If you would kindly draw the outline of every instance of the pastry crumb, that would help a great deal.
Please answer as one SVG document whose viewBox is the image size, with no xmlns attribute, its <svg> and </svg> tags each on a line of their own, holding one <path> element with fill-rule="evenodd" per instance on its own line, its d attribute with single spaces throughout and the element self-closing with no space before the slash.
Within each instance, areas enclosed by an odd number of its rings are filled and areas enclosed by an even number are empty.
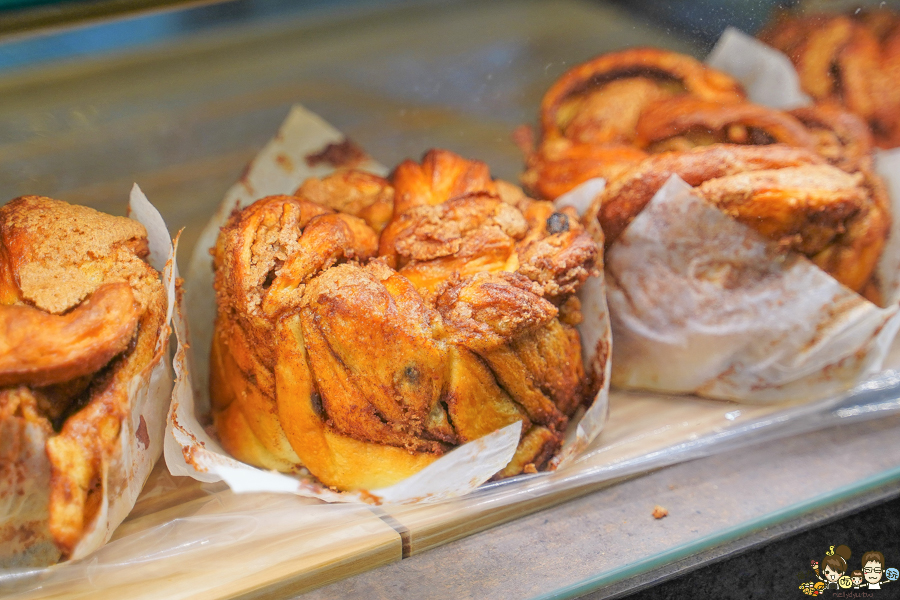
<svg viewBox="0 0 900 600">
<path fill-rule="evenodd" d="M 668 516 L 668 510 L 661 506 L 658 505 L 654 507 L 652 514 L 653 517 L 658 520 Z"/>
<path fill-rule="evenodd" d="M 534 464 L 533 463 L 529 463 L 525 465 L 523 469 L 523 473 L 530 474 L 534 474 L 538 472 Z"/>
</svg>

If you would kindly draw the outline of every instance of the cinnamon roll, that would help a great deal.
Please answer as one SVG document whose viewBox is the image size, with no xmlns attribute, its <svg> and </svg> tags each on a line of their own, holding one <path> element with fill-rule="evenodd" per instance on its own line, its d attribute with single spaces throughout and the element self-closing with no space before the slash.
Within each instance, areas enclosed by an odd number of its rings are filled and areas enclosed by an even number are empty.
<svg viewBox="0 0 900 600">
<path fill-rule="evenodd" d="M 725 104 L 740 101 L 744 96 L 742 88 L 733 78 L 709 68 L 689 56 L 652 48 L 635 48 L 602 55 L 575 67 L 558 79 L 545 95 L 541 103 L 539 139 L 535 145 L 521 129 L 518 141 L 526 157 L 526 171 L 521 180 L 528 191 L 537 197 L 551 200 L 593 177 L 613 178 L 646 156 L 635 144 L 637 136 L 636 127 L 643 112 L 655 103 L 675 97 L 687 96 L 710 102 Z"/>
<path fill-rule="evenodd" d="M 497 477 L 544 468 L 561 445 L 563 432 L 573 412 L 593 397 L 592 381 L 586 376 L 576 324 L 581 316 L 574 293 L 593 271 L 598 249 L 573 214 L 555 212 L 549 203 L 531 201 L 509 184 L 492 180 L 486 165 L 443 151 L 430 151 L 420 164 L 405 161 L 379 189 L 392 189 L 393 215 L 380 236 L 364 220 L 312 202 L 307 183 L 298 190 L 303 197 L 279 196 L 264 198 L 232 216 L 219 235 L 214 257 L 218 309 L 211 360 L 211 391 L 215 426 L 225 448 L 237 458 L 258 466 L 294 473 L 304 468 L 326 484 L 343 490 L 384 488 L 417 472 L 454 447 L 511 424 L 521 426 L 521 440 L 512 462 Z"/>
<path fill-rule="evenodd" d="M 840 282 L 857 292 L 863 292 L 870 282 L 888 234 L 891 218 L 886 192 L 880 179 L 863 171 L 848 173 L 830 165 L 821 157 L 808 150 L 777 145 L 761 147 L 719 144 L 681 152 L 670 152 L 652 156 L 610 184 L 595 200 L 588 214 L 589 220 L 596 219 L 606 236 L 607 247 L 613 242 L 671 175 L 677 174 L 701 196 L 731 216 L 784 247 L 802 253 Z"/>
<path fill-rule="evenodd" d="M 900 91 L 893 82 L 900 73 L 900 19 L 896 13 L 887 10 L 857 11 L 853 15 L 819 14 L 799 16 L 784 15 L 761 31 L 757 36 L 763 41 L 786 54 L 797 69 L 802 89 L 816 101 L 841 105 L 864 120 L 871 129 L 876 145 L 883 148 L 893 148 L 900 144 L 900 120 L 897 113 L 900 108 Z"/>
</svg>

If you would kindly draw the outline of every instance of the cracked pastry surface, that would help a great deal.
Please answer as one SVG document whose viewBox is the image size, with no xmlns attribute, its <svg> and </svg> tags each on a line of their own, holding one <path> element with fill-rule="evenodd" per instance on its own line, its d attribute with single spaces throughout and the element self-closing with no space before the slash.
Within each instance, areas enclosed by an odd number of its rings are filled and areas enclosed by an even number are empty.
<svg viewBox="0 0 900 600">
<path fill-rule="evenodd" d="M 509 184 L 491 181 L 485 164 L 467 160 L 446 151 L 431 151 L 424 156 L 423 166 L 431 162 L 460 163 L 450 173 L 484 173 L 476 180 L 467 177 L 466 187 L 450 193 L 437 194 L 423 189 L 422 178 L 415 179 L 411 185 L 407 178 L 397 178 L 395 185 L 396 192 L 411 199 L 405 212 L 395 206 L 395 215 L 382 234 L 378 253 L 421 288 L 432 292 L 452 275 L 466 276 L 479 272 L 517 272 L 540 284 L 548 297 L 571 295 L 589 276 L 598 259 L 597 247 L 572 208 L 557 210 L 551 202 L 533 200 Z"/>
<path fill-rule="evenodd" d="M 426 154 L 421 163 L 403 162 L 380 189 L 393 189 L 393 213 L 380 235 L 361 220 L 308 201 L 310 194 L 264 198 L 232 216 L 220 234 L 214 257 L 218 310 L 212 351 L 211 392 L 216 429 L 227 450 L 245 462 L 290 472 L 305 468 L 327 485 L 342 489 L 377 489 L 408 477 L 454 447 L 516 422 L 523 432 L 514 460 L 498 477 L 544 467 L 560 446 L 569 416 L 592 396 L 582 362 L 580 340 L 574 326 L 580 317 L 574 293 L 595 268 L 599 249 L 572 212 L 557 212 L 550 203 L 533 201 L 512 185 L 492 180 L 486 165 L 437 149 Z M 314 236 L 317 223 L 328 223 L 330 235 Z M 331 200 L 329 207 L 348 207 L 351 203 Z M 353 234 L 334 234 L 339 225 Z M 491 331 L 477 340 L 472 331 Z"/>
<path fill-rule="evenodd" d="M 389 181 L 384 178 L 367 172 L 354 169 L 341 170 L 322 178 L 309 178 L 293 194 L 298 197 L 346 214 L 361 218 L 379 234 L 393 214 L 394 191 Z"/>
<path fill-rule="evenodd" d="M 807 150 L 776 145 L 762 147 L 723 145 L 697 148 L 686 152 L 673 152 L 654 155 L 609 185 L 595 200 L 588 213 L 603 229 L 608 244 L 612 243 L 670 176 L 676 174 L 696 189 L 698 194 L 736 219 L 783 246 L 802 253 L 850 289 L 862 293 L 871 279 L 887 237 L 891 218 L 886 193 L 879 179 L 865 172 L 849 173 L 827 164 L 823 158 Z"/>
<path fill-rule="evenodd" d="M 51 467 L 48 528 L 63 557 L 70 554 L 99 508 L 101 476 L 112 457 L 123 419 L 129 414 L 128 396 L 131 379 L 150 363 L 156 353 L 156 342 L 166 314 L 166 298 L 159 274 L 145 261 L 148 251 L 146 232 L 138 222 L 43 197 L 28 196 L 12 200 L 0 209 L 0 416 L 6 431 L 16 431 L 19 423 L 32 423 L 42 430 Z M 8 477 L 16 467 L 12 462 L 0 463 L 0 473 Z"/>
</svg>

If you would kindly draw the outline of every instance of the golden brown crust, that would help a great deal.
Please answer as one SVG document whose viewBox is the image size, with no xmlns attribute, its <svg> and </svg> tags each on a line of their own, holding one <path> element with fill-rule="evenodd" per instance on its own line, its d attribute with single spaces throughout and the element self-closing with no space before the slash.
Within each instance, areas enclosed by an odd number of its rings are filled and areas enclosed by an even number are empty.
<svg viewBox="0 0 900 600">
<path fill-rule="evenodd" d="M 831 164 L 849 172 L 872 168 L 872 154 L 874 143 L 870 130 L 861 118 L 835 104 L 821 103 L 792 110 L 790 114 L 800 120 L 813 136 L 816 143 L 816 151 Z"/>
<path fill-rule="evenodd" d="M 436 299 L 436 306 L 444 320 L 454 341 L 482 357 L 492 369 L 500 384 L 523 409 L 532 421 L 559 433 L 564 430 L 568 417 L 583 400 L 585 381 L 580 342 L 575 329 L 561 324 L 557 318 L 558 309 L 540 296 L 540 288 L 523 276 L 506 273 L 481 273 L 450 285 Z"/>
<path fill-rule="evenodd" d="M 521 207 L 528 225 L 528 234 L 516 244 L 518 267 L 516 271 L 539 285 L 543 296 L 552 299 L 560 299 L 573 296 L 595 270 L 602 267 L 599 249 L 591 235 L 585 230 L 575 209 L 569 206 L 558 210 L 552 203 L 540 201 L 527 201 L 522 203 Z"/>
<path fill-rule="evenodd" d="M 671 152 L 653 155 L 608 185 L 604 192 L 597 197 L 586 214 L 593 216 L 598 220 L 605 236 L 605 243 L 608 248 L 672 174 L 677 174 L 688 184 L 695 186 L 711 178 L 740 172 L 812 164 L 823 164 L 824 160 L 808 150 L 778 145 L 761 147 L 718 144 L 694 149 L 686 152 Z"/>
<path fill-rule="evenodd" d="M 561 76 L 547 92 L 541 102 L 540 119 L 543 138 L 562 136 L 594 143 L 627 142 L 635 122 L 625 117 L 620 128 L 614 124 L 623 117 L 623 108 L 634 118 L 634 103 L 642 107 L 663 97 L 684 93 L 706 100 L 724 103 L 738 101 L 744 97 L 742 87 L 731 77 L 708 67 L 688 56 L 654 48 L 634 48 L 602 55 L 575 67 Z M 589 135 L 587 140 L 581 140 L 578 134 L 568 135 L 565 128 L 575 122 L 580 132 L 588 129 L 588 120 L 594 122 L 593 129 L 606 125 L 613 129 L 612 133 L 603 136 Z M 612 92 L 616 99 L 598 110 L 597 101 L 583 100 L 586 94 L 601 90 L 615 82 Z M 581 97 L 583 106 L 565 108 L 566 103 L 571 103 Z M 596 114 L 597 118 L 591 119 L 576 116 L 587 112 Z M 638 80 L 629 84 L 627 89 L 618 89 L 624 80 Z M 648 83 L 660 93 L 649 92 Z"/>
<path fill-rule="evenodd" d="M 446 347 L 434 337 L 437 316 L 406 279 L 379 262 L 373 262 L 367 267 L 340 265 L 324 272 L 307 286 L 301 305 L 300 320 L 310 365 L 330 427 L 355 439 L 406 448 L 411 451 L 441 453 L 444 448 L 441 443 L 427 439 L 429 418 L 438 403 L 443 385 Z"/>
<path fill-rule="evenodd" d="M 396 169 L 389 184 L 395 189 L 394 215 L 380 237 L 380 257 L 360 265 L 376 253 L 364 225 L 343 224 L 352 232 L 338 234 L 337 220 L 355 217 L 303 208 L 306 201 L 290 197 L 266 198 L 233 215 L 217 242 L 215 260 L 218 312 L 211 365 L 211 387 L 214 422 L 226 448 L 239 459 L 270 468 L 295 471 L 300 463 L 324 483 L 342 489 L 373 489 L 388 486 L 414 473 L 456 445 L 519 422 L 524 433 L 513 463 L 521 468 L 543 468 L 561 444 L 564 424 L 588 394 L 577 332 L 559 320 L 556 303 L 566 307 L 566 321 L 576 320 L 577 309 L 568 301 L 593 270 L 598 250 L 571 210 L 557 212 L 550 203 L 531 200 L 511 184 L 493 181 L 485 165 L 444 151 L 430 151 L 420 164 L 405 162 Z M 434 305 L 436 297 L 455 297 L 457 310 L 443 315 Z M 492 345 L 467 338 L 467 331 L 491 330 Z M 469 289 L 481 300 L 462 301 Z M 319 224 L 323 235 L 312 235 Z"/>
<path fill-rule="evenodd" d="M 67 418 L 60 433 L 48 441 L 47 450 L 52 466 L 51 481 L 50 526 L 59 547 L 68 555 L 79 539 L 85 523 L 90 522 L 99 506 L 101 490 L 98 480 L 117 442 L 121 423 L 129 414 L 128 398 L 131 381 L 158 356 L 157 342 L 160 330 L 165 326 L 166 298 L 162 283 L 157 279 L 158 286 L 154 294 L 148 296 L 148 306 L 140 318 L 136 335 L 126 352 L 110 364 L 109 372 L 92 384 L 89 400 L 84 408 Z M 90 464 L 90 477 L 84 477 L 84 472 L 67 470 L 70 464 Z M 76 514 L 80 505 L 83 520 L 70 520 L 70 516 Z"/>
<path fill-rule="evenodd" d="M 447 387 L 444 397 L 448 415 L 459 443 L 472 441 L 518 421 L 522 423 L 523 432 L 527 430 L 531 424 L 523 409 L 500 387 L 492 371 L 478 355 L 456 344 L 449 346 Z"/>
<path fill-rule="evenodd" d="M 327 421 L 312 373 L 308 366 L 308 357 L 299 315 L 293 314 L 282 319 L 277 326 L 276 344 L 278 355 L 275 371 L 279 414 L 287 434 L 303 463 L 317 477 L 327 485 L 342 489 L 376 489 L 388 486 L 414 474 L 438 458 L 439 454 L 435 453 L 410 451 L 404 448 L 359 440 L 339 432 L 328 426 Z"/>
<path fill-rule="evenodd" d="M 644 111 L 658 102 L 674 97 L 689 97 L 720 104 L 739 102 L 744 92 L 735 80 L 687 56 L 652 48 L 634 48 L 600 56 L 575 67 L 559 78 L 543 97 L 540 114 L 540 134 L 536 149 L 529 130 L 520 128 L 515 135 L 526 159 L 526 171 L 522 177 L 523 186 L 536 197 L 551 200 L 594 177 L 614 178 L 644 158 L 645 154 L 635 146 L 637 125 Z"/>
<path fill-rule="evenodd" d="M 525 277 L 510 273 L 480 273 L 462 280 L 453 281 L 435 298 L 435 304 L 449 330 L 455 342 L 475 351 L 489 351 L 502 345 L 511 338 L 524 334 L 557 316 L 558 310 L 552 303 L 541 297 L 539 287 Z"/>
<path fill-rule="evenodd" d="M 599 177 L 609 180 L 616 178 L 624 171 L 646 158 L 647 154 L 639 149 L 624 145 L 601 145 L 574 142 L 564 138 L 551 138 L 542 142 L 537 152 L 526 153 L 526 170 L 522 177 L 522 183 L 526 190 L 536 198 L 547 200 L 553 200 L 588 180 Z"/>
<path fill-rule="evenodd" d="M 516 268 L 515 257 L 516 242 L 524 237 L 528 227 L 520 211 L 496 197 L 484 194 L 473 194 L 451 200 L 438 205 L 417 206 L 392 220 L 381 236 L 379 255 L 391 265 L 396 267 L 419 288 L 434 290 L 454 272 L 463 275 L 484 271 L 512 270 Z"/>
<path fill-rule="evenodd" d="M 210 357 L 210 393 L 218 435 L 226 451 L 241 459 L 264 468 L 287 472 L 297 472 L 302 466 L 302 461 L 295 453 L 282 427 L 274 394 L 275 382 L 273 374 L 266 369 L 252 364 L 253 358 L 247 345 L 242 343 L 240 328 L 226 321 L 227 317 L 220 314 L 221 322 L 217 322 Z"/>
<path fill-rule="evenodd" d="M 232 215 L 220 232 L 214 255 L 215 282 L 218 307 L 214 337 L 210 385 L 214 420 L 227 450 L 240 459 L 265 467 L 292 472 L 297 470 L 301 461 L 294 452 L 280 424 L 275 397 L 276 384 L 274 373 L 276 350 L 272 342 L 276 323 L 281 314 L 298 306 L 307 283 L 322 271 L 335 264 L 350 259 L 365 259 L 375 255 L 378 235 L 360 219 L 293 196 L 269 196 Z"/>
<path fill-rule="evenodd" d="M 480 161 L 468 160 L 446 150 L 434 149 L 425 154 L 420 164 L 410 160 L 406 160 L 396 167 L 391 177 L 395 192 L 394 219 L 413 207 L 435 205 L 470 194 L 483 192 L 493 195 L 497 195 L 496 187 L 491 177 L 487 165 Z"/>
<path fill-rule="evenodd" d="M 556 124 L 562 137 L 577 143 L 604 145 L 628 144 L 634 141 L 635 127 L 643 111 L 656 102 L 669 98 L 672 92 L 651 77 L 632 76 L 622 79 L 614 79 L 597 86 L 597 89 L 585 92 L 566 99 L 559 107 L 556 117 Z M 544 130 L 546 137 L 551 138 L 557 137 Z"/>
<path fill-rule="evenodd" d="M 765 145 L 778 143 L 815 150 L 816 146 L 814 138 L 799 120 L 781 111 L 746 102 L 723 104 L 687 96 L 680 96 L 655 103 L 647 108 L 642 114 L 636 128 L 638 146 L 651 152 L 671 150 L 686 150 L 693 147 L 722 143 L 749 145 Z"/>
<path fill-rule="evenodd" d="M 535 473 L 546 465 L 559 449 L 561 444 L 559 436 L 544 426 L 534 426 L 524 433 L 516 452 L 509 464 L 495 476 L 495 479 L 502 479 L 524 473 Z"/>
<path fill-rule="evenodd" d="M 351 169 L 341 170 L 323 178 L 309 178 L 295 192 L 295 196 L 318 204 L 339 212 L 361 218 L 378 233 L 382 231 L 393 214 L 394 189 L 386 179 L 364 171 Z"/>
<path fill-rule="evenodd" d="M 65 315 L 54 315 L 26 305 L 0 306 L 0 386 L 27 385 L 42 387 L 70 381 L 96 372 L 114 357 L 124 351 L 133 337 L 140 313 L 131 289 L 127 284 L 119 282 L 102 285 L 85 301 Z"/>
<path fill-rule="evenodd" d="M 361 220 L 351 216 L 338 214 L 323 206 L 292 196 L 270 196 L 256 202 L 242 211 L 236 211 L 222 229 L 214 254 L 214 265 L 217 275 L 214 284 L 221 312 L 226 311 L 239 324 L 262 364 L 271 371 L 274 361 L 274 352 L 269 342 L 273 329 L 271 320 L 277 311 L 286 310 L 285 301 L 299 301 L 296 290 L 301 290 L 306 281 L 323 269 L 342 260 L 358 258 L 365 259 L 375 254 L 377 247 L 377 235 Z"/>
<path fill-rule="evenodd" d="M 758 34 L 760 39 L 787 54 L 796 67 L 802 89 L 816 101 L 841 105 L 864 120 L 871 129 L 876 144 L 883 148 L 892 148 L 900 144 L 900 131 L 898 113 L 900 106 L 900 92 L 895 84 L 896 77 L 900 72 L 900 17 L 894 12 L 886 10 L 872 11 L 856 11 L 853 15 L 817 14 L 798 17 L 784 16 Z"/>
<path fill-rule="evenodd" d="M 144 261 L 148 251 L 146 232 L 140 223 L 42 197 L 28 196 L 11 201 L 0 210 L 0 283 L 3 287 L 2 315 L 5 343 L 16 345 L 15 355 L 5 367 L 1 385 L 14 387 L 0 388 L 0 396 L 9 397 L 10 390 L 19 390 L 14 396 L 35 398 L 34 408 L 3 416 L 10 419 L 24 418 L 46 422 L 46 452 L 50 463 L 49 530 L 64 557 L 78 544 L 86 525 L 96 516 L 103 491 L 101 487 L 102 476 L 115 454 L 122 420 L 129 415 L 129 387 L 133 378 L 158 357 L 157 343 L 166 317 L 166 295 L 157 272 Z M 59 433 L 51 434 L 50 418 L 57 423 L 64 418 Z M 28 337 L 28 345 L 15 342 L 21 336 Z"/>
<path fill-rule="evenodd" d="M 139 223 L 127 218 L 107 215 L 86 207 L 73 205 L 43 197 L 26 196 L 12 200 L 0 209 L 0 235 L 11 265 L 11 272 L 22 298 L 36 307 L 54 314 L 60 314 L 76 306 L 97 288 L 100 282 L 125 281 L 131 286 L 139 304 L 145 310 L 156 288 L 153 282 L 159 279 L 149 274 L 144 259 L 148 253 L 145 228 Z"/>
<path fill-rule="evenodd" d="M 861 293 L 871 278 L 887 236 L 891 218 L 882 184 L 877 177 L 865 172 L 850 174 L 826 164 L 822 158 L 806 150 L 782 146 L 750 147 L 716 145 L 680 153 L 676 152 L 655 155 L 612 184 L 597 198 L 588 214 L 597 219 L 607 237 L 607 243 L 613 242 L 671 175 L 677 174 L 702 196 L 732 216 L 775 242 L 804 254 L 847 287 Z"/>
<path fill-rule="evenodd" d="M 753 227 L 767 238 L 805 254 L 815 255 L 831 244 L 836 236 L 843 232 L 845 221 L 858 213 L 868 196 L 860 174 L 854 176 L 828 165 L 810 165 L 737 173 L 710 179 L 697 186 L 698 194 L 734 218 L 745 223 L 754 223 Z"/>
<path fill-rule="evenodd" d="M 509 184 L 491 182 L 496 192 L 472 192 L 437 203 L 416 206 L 401 214 L 396 214 L 381 236 L 379 253 L 390 266 L 397 268 L 420 289 L 434 293 L 442 283 L 454 277 L 462 277 L 481 272 L 518 272 L 541 284 L 545 296 L 555 298 L 574 293 L 593 271 L 598 253 L 596 244 L 580 223 L 573 209 L 557 211 L 550 202 L 532 200 Z M 466 172 L 470 161 L 443 151 L 441 155 L 445 164 L 458 163 L 455 167 L 445 167 L 445 172 Z M 433 187 L 447 188 L 451 185 L 434 175 Z M 488 180 L 491 174 L 482 173 Z"/>
</svg>

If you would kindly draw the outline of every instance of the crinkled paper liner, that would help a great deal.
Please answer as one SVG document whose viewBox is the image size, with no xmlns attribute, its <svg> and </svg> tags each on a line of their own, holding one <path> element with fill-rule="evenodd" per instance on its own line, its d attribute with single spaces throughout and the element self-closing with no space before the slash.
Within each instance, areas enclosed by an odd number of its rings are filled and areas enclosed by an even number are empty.
<svg viewBox="0 0 900 600">
<path fill-rule="evenodd" d="M 753 402 L 802 401 L 840 393 L 879 371 L 897 333 L 900 295 L 900 204 L 900 151 L 878 151 L 875 169 L 886 181 L 895 217 L 890 238 L 877 268 L 886 308 L 878 307 L 845 288 L 797 254 L 784 257 L 746 227 L 740 226 L 690 194 L 690 186 L 670 180 L 607 254 L 608 297 L 613 325 L 613 382 L 615 386 Z M 786 55 L 730 27 L 710 54 L 707 63 L 736 77 L 745 87 L 751 101 L 782 109 L 794 108 L 811 102 L 800 88 L 797 74 Z"/>
<path fill-rule="evenodd" d="M 266 195 L 291 193 L 307 178 L 326 176 L 335 166 L 307 159 L 313 156 L 323 156 L 326 147 L 347 142 L 342 134 L 311 112 L 298 106 L 293 109 L 275 137 L 252 161 L 241 180 L 230 189 L 218 211 L 201 235 L 190 264 L 185 296 L 190 332 L 176 319 L 176 330 L 179 340 L 175 364 L 177 379 L 169 416 L 165 448 L 166 464 L 173 475 L 185 475 L 207 482 L 224 480 L 234 492 L 283 492 L 334 502 L 402 503 L 434 501 L 466 494 L 486 481 L 509 462 L 517 446 L 520 428 L 514 424 L 455 449 L 413 476 L 388 488 L 358 492 L 335 492 L 309 476 L 290 476 L 249 466 L 229 456 L 201 420 L 209 413 L 208 382 L 208 360 L 216 309 L 213 287 L 212 259 L 208 251 L 214 244 L 220 228 L 236 206 L 245 206 Z M 585 287 L 585 323 L 580 326 L 586 362 L 592 370 L 603 375 L 601 389 L 591 406 L 580 419 L 573 419 L 563 448 L 553 465 L 557 468 L 565 466 L 598 435 L 607 413 L 610 333 L 602 290 L 602 278 L 593 278 Z M 362 168 L 380 174 L 387 170 L 370 159 Z"/>
<path fill-rule="evenodd" d="M 881 281 L 888 308 L 880 308 L 842 285 L 798 253 L 785 254 L 774 244 L 695 195 L 692 187 L 673 175 L 607 252 L 608 299 L 614 339 L 612 384 L 618 387 L 672 393 L 692 393 L 706 397 L 756 403 L 817 400 L 843 392 L 880 370 L 900 324 L 900 250 L 896 244 L 887 247 L 879 265 L 885 276 Z M 895 220 L 892 240 L 900 237 Z"/>
<path fill-rule="evenodd" d="M 880 371 L 900 326 L 900 220 L 894 219 L 889 241 L 877 266 L 885 307 L 879 307 L 844 287 L 796 252 L 785 255 L 774 245 L 693 194 L 690 186 L 673 176 L 609 249 L 606 257 L 607 293 L 614 340 L 612 382 L 615 387 L 673 394 L 686 394 L 751 403 L 803 402 L 834 397 Z M 706 62 L 733 75 L 745 85 L 751 100 L 785 110 L 810 103 L 800 90 L 798 76 L 785 55 L 731 28 L 725 32 Z M 900 214 L 900 153 L 882 152 L 876 156 L 876 170 L 887 181 L 894 216 Z"/>
<path fill-rule="evenodd" d="M 170 323 L 175 303 L 175 250 L 162 217 L 135 184 L 130 197 L 130 216 L 144 225 L 147 230 L 150 249 L 149 264 L 162 273 L 168 304 L 166 320 L 157 337 L 156 352 L 150 364 L 129 383 L 130 414 L 122 423 L 118 445 L 102 466 L 102 499 L 95 518 L 85 526 L 83 535 L 70 557 L 74 561 L 89 555 L 105 544 L 130 511 L 162 450 L 163 435 L 172 386 L 172 373 L 169 358 Z M 55 563 L 60 557 L 47 527 L 50 477 L 50 464 L 45 451 L 46 437 L 36 427 L 26 425 L 23 438 L 29 441 L 10 454 L 4 449 L 4 458 L 17 467 L 18 478 L 4 477 L 0 484 L 0 511 L 3 515 L 1 532 L 15 531 L 17 535 L 3 538 L 5 569 L 0 570 L 0 590 L 7 583 L 28 573 L 28 569 Z M 0 425 L 0 440 L 17 439 L 8 435 L 9 422 Z"/>
<path fill-rule="evenodd" d="M 752 37 L 747 35 L 732 27 L 728 27 L 706 59 L 708 65 L 729 74 L 740 82 L 744 87 L 750 100 L 755 103 L 784 110 L 789 110 L 810 104 L 812 100 L 800 89 L 799 78 L 789 58 L 781 52 Z"/>
</svg>

